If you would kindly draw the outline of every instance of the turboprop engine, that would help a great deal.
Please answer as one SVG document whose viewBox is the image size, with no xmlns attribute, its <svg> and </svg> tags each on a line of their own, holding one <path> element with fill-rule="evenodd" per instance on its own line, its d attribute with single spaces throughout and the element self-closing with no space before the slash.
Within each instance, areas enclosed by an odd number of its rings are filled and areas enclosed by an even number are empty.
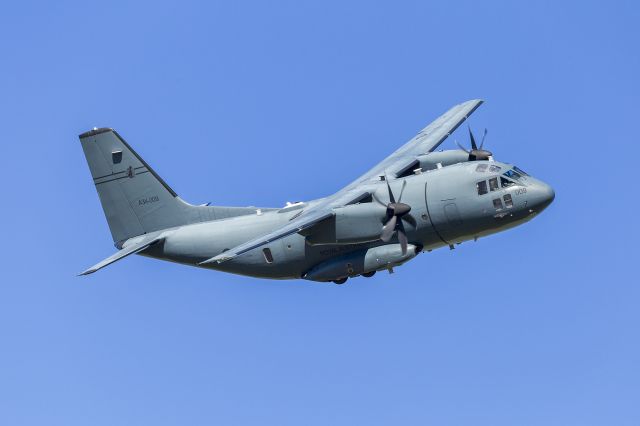
<svg viewBox="0 0 640 426">
<path fill-rule="evenodd" d="M 426 171 L 463 162 L 472 161 L 489 160 L 494 155 L 490 151 L 483 149 L 485 140 L 488 132 L 485 128 L 480 146 L 477 145 L 472 131 L 469 127 L 469 135 L 471 148 L 467 149 L 457 142 L 455 142 L 460 149 L 458 150 L 448 150 L 436 152 L 432 152 L 417 156 L 415 160 L 395 173 L 397 178 L 408 176 L 418 171 Z"/>
<path fill-rule="evenodd" d="M 335 218 L 325 221 L 320 225 L 315 227 L 309 231 L 302 231 L 301 234 L 307 236 L 307 243 L 311 245 L 334 244 L 350 244 L 372 242 L 380 239 L 380 235 L 386 213 L 385 209 L 373 203 L 360 204 L 350 205 L 335 209 Z"/>
<path fill-rule="evenodd" d="M 330 259 L 315 266 L 302 277 L 308 280 L 325 282 L 332 281 L 340 283 L 344 282 L 348 277 L 354 277 L 360 275 L 371 276 L 375 271 L 387 269 L 400 265 L 412 259 L 421 251 L 420 247 L 410 244 L 407 247 L 406 253 L 404 253 L 400 244 L 388 244 L 346 254 L 346 255 Z"/>
</svg>

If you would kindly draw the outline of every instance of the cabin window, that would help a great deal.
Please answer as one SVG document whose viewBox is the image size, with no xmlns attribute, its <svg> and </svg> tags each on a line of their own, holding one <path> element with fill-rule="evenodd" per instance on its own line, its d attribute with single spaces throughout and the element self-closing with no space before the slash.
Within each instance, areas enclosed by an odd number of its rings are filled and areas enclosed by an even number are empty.
<svg viewBox="0 0 640 426">
<path fill-rule="evenodd" d="M 499 172 L 501 169 L 501 167 L 496 165 L 491 165 L 489 169 L 490 172 Z"/>
<path fill-rule="evenodd" d="M 502 200 L 499 198 L 495 198 L 497 199 L 493 199 L 493 205 L 496 210 L 502 210 L 503 208 Z"/>
<path fill-rule="evenodd" d="M 505 188 L 509 187 L 516 184 L 515 183 L 515 182 L 509 180 L 501 176 L 500 178 L 502 187 Z"/>
<path fill-rule="evenodd" d="M 487 170 L 488 166 L 487 164 L 478 164 L 476 168 L 476 172 L 485 172 Z"/>
<path fill-rule="evenodd" d="M 513 202 L 511 194 L 507 194 L 503 196 L 504 202 L 506 208 L 512 208 L 513 206 Z"/>
<path fill-rule="evenodd" d="M 498 178 L 496 177 L 489 179 L 489 185 L 490 191 L 495 191 L 499 189 L 498 182 Z"/>
<path fill-rule="evenodd" d="M 478 195 L 482 195 L 487 193 L 488 192 L 487 187 L 487 183 L 486 181 L 482 181 L 476 183 Z"/>
<path fill-rule="evenodd" d="M 274 260 L 270 249 L 269 248 L 265 248 L 261 251 L 263 251 L 264 258 L 266 262 L 270 264 L 273 263 Z"/>
</svg>

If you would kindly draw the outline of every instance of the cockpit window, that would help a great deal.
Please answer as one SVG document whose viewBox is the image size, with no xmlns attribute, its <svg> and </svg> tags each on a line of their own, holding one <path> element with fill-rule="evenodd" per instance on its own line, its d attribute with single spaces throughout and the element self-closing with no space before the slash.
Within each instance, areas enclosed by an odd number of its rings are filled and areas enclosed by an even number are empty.
<svg viewBox="0 0 640 426">
<path fill-rule="evenodd" d="M 478 195 L 482 195 L 488 193 L 487 184 L 487 182 L 486 181 L 482 181 L 476 183 Z"/>
<path fill-rule="evenodd" d="M 497 176 L 493 178 L 489 179 L 489 185 L 490 191 L 495 191 L 499 189 L 498 180 Z"/>
<path fill-rule="evenodd" d="M 514 182 L 506 178 L 502 176 L 500 177 L 501 185 L 504 188 L 506 188 L 516 184 Z"/>
<path fill-rule="evenodd" d="M 495 198 L 497 199 L 493 199 L 493 205 L 496 210 L 502 210 L 503 208 L 502 200 L 499 198 Z"/>
<path fill-rule="evenodd" d="M 510 178 L 515 179 L 517 180 L 522 178 L 522 175 L 514 170 L 507 170 L 503 175 Z"/>
<path fill-rule="evenodd" d="M 491 165 L 489 169 L 490 172 L 499 172 L 501 169 L 501 167 L 496 165 Z"/>
<path fill-rule="evenodd" d="M 503 197 L 505 206 L 508 208 L 512 208 L 513 206 L 513 200 L 511 194 L 505 194 Z"/>
<path fill-rule="evenodd" d="M 525 172 L 521 169 L 516 166 L 514 166 L 513 169 L 520 174 L 524 176 L 529 176 L 529 174 Z"/>
<path fill-rule="evenodd" d="M 487 164 L 478 164 L 476 168 L 476 172 L 485 172 L 487 170 L 488 166 Z"/>
</svg>

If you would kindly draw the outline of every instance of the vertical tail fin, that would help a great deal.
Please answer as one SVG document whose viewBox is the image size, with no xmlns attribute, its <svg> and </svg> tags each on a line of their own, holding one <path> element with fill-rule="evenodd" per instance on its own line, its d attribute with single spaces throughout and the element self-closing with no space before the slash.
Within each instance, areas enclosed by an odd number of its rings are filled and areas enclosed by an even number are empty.
<svg viewBox="0 0 640 426">
<path fill-rule="evenodd" d="M 202 220 L 196 207 L 185 203 L 177 195 L 155 171 L 135 152 L 117 132 L 109 128 L 99 128 L 84 133 L 79 136 L 114 242 L 119 242 L 135 236 L 158 230 L 195 222 Z"/>
</svg>

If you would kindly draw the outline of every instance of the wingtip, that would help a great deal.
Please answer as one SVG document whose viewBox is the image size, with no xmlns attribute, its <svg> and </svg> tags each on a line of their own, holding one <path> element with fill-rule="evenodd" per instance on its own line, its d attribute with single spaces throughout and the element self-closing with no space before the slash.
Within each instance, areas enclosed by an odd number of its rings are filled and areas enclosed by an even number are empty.
<svg viewBox="0 0 640 426">
<path fill-rule="evenodd" d="M 462 103 L 465 104 L 470 104 L 475 103 L 479 105 L 483 103 L 484 103 L 484 99 L 476 98 L 478 99 L 471 99 L 465 102 Z"/>
<path fill-rule="evenodd" d="M 473 99 L 460 104 L 459 106 L 463 108 L 469 108 L 469 113 L 468 111 L 467 117 L 477 109 L 484 103 L 484 99 Z"/>
</svg>

